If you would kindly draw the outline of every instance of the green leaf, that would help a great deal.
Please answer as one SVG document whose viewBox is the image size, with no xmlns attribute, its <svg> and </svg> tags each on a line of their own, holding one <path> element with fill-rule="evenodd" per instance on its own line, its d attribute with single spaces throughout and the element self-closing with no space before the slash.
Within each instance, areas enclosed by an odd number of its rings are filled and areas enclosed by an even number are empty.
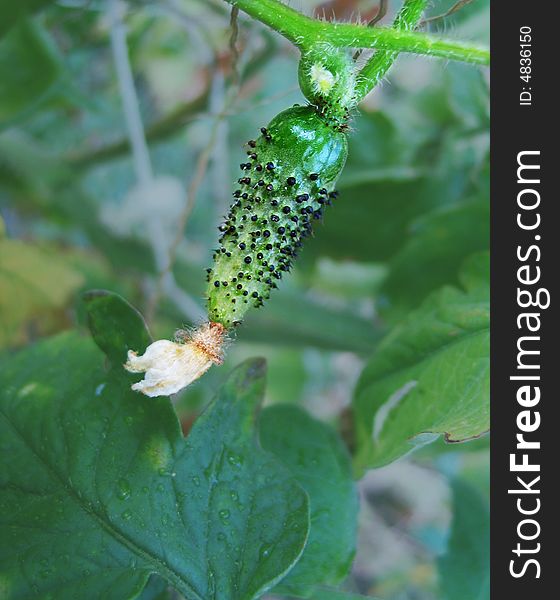
<svg viewBox="0 0 560 600">
<path fill-rule="evenodd" d="M 28 327 L 39 333 L 49 330 L 51 322 L 64 307 L 83 282 L 83 276 L 64 261 L 59 252 L 45 246 L 33 245 L 16 240 L 0 239 L 0 347 L 14 345 L 22 342 L 27 338 L 26 331 Z"/>
<path fill-rule="evenodd" d="M 488 198 L 480 198 L 448 208 L 439 209 L 420 219 L 411 226 L 409 239 L 397 254 L 389 262 L 390 272 L 382 287 L 382 293 L 386 295 L 392 310 L 406 311 L 417 306 L 429 293 L 445 284 L 458 284 L 457 272 L 467 257 L 475 252 L 487 250 L 489 246 L 489 227 L 490 219 Z"/>
<path fill-rule="evenodd" d="M 384 465 L 441 434 L 450 442 L 464 441 L 481 435 L 489 429 L 489 276 L 488 254 L 474 255 L 460 277 L 464 290 L 448 287 L 433 294 L 386 337 L 363 371 L 353 399 L 353 408 L 358 449 L 356 463 L 359 469 Z"/>
<path fill-rule="evenodd" d="M 156 575 L 151 575 L 145 587 L 142 592 L 138 597 L 138 600 L 174 600 L 174 596 L 172 588 L 170 588 L 165 580 Z"/>
<path fill-rule="evenodd" d="M 20 129 L 15 127 L 0 132 L 0 182 L 17 196 L 18 207 L 24 195 L 28 195 L 36 211 L 43 203 L 51 203 L 49 216 L 58 218 L 60 214 L 59 196 L 56 192 L 56 198 L 49 197 L 56 185 L 65 186 L 68 190 L 70 173 L 57 155 L 43 143 L 34 138 Z"/>
<path fill-rule="evenodd" d="M 9 597 L 38 598 L 54 594 L 58 600 L 80 597 L 122 600 L 135 597 L 142 590 L 150 573 L 158 573 L 190 600 L 211 598 L 232 600 L 257 598 L 287 573 L 302 553 L 308 535 L 309 513 L 307 495 L 283 466 L 255 443 L 254 415 L 264 391 L 264 361 L 247 361 L 234 371 L 214 402 L 196 422 L 188 438 L 184 440 L 175 414 L 168 398 L 151 399 L 130 391 L 127 380 L 103 369 L 103 356 L 91 342 L 74 334 L 65 334 L 36 345 L 5 361 L 0 370 L 0 437 L 2 446 L 0 470 L 0 512 L 3 532 L 0 550 L 4 587 Z"/>
<path fill-rule="evenodd" d="M 443 600 L 488 600 L 490 596 L 489 584 L 490 572 L 489 532 L 490 524 L 488 503 L 476 489 L 461 480 L 455 480 L 452 485 L 453 497 L 453 519 L 447 553 L 438 560 L 438 569 Z"/>
<path fill-rule="evenodd" d="M 2 83 L 0 90 L 0 127 L 11 122 L 22 114 L 32 109 L 47 93 L 58 79 L 60 68 L 59 63 L 45 33 L 40 30 L 39 26 L 30 20 L 21 20 L 0 41 L 0 79 Z"/>
<path fill-rule="evenodd" d="M 316 256 L 327 256 L 338 259 L 350 259 L 364 262 L 386 260 L 400 248 L 409 221 L 439 205 L 438 198 L 430 189 L 426 179 L 413 172 L 404 178 L 402 173 L 389 177 L 383 172 L 380 180 L 373 171 L 366 177 L 354 178 L 345 183 L 343 178 L 339 186 L 341 194 L 333 203 L 333 207 L 325 214 L 323 226 L 317 230 L 315 238 L 305 249 L 305 255 Z"/>
<path fill-rule="evenodd" d="M 371 321 L 359 316 L 347 309 L 337 309 L 326 306 L 304 295 L 303 290 L 297 293 L 284 290 L 279 290 L 277 295 L 272 297 L 263 311 L 251 311 L 239 334 L 240 341 L 262 342 L 274 345 L 291 345 L 299 348 L 303 345 L 317 347 L 337 351 L 350 351 L 366 355 L 371 352 L 380 336 L 380 332 Z"/>
<path fill-rule="evenodd" d="M 385 117 L 376 119 L 376 125 L 372 127 L 371 117 L 364 115 L 358 120 L 359 128 L 352 137 L 348 164 L 338 186 L 341 193 L 325 216 L 325 225 L 317 230 L 315 239 L 306 248 L 301 260 L 308 261 L 319 256 L 367 262 L 386 261 L 399 251 L 408 237 L 410 224 L 433 210 L 450 207 L 476 192 L 482 165 L 486 163 L 488 141 L 484 123 L 473 124 L 474 117 L 465 124 L 457 118 L 445 97 L 445 117 L 437 129 L 419 134 L 417 130 L 434 121 L 434 116 L 428 112 L 435 107 L 431 96 L 426 107 L 428 114 L 417 115 L 399 137 Z M 432 92 L 442 100 L 446 91 L 438 87 Z M 418 103 L 411 102 L 410 97 L 406 105 L 413 105 L 418 111 Z M 378 137 L 388 136 L 389 140 L 380 141 Z M 478 108 L 472 110 L 477 114 Z"/>
<path fill-rule="evenodd" d="M 421 463 L 425 461 L 431 465 L 434 461 L 446 455 L 448 456 L 453 455 L 461 459 L 466 455 L 476 454 L 480 454 L 489 452 L 490 442 L 490 434 L 488 433 L 470 441 L 468 444 L 450 444 L 446 442 L 444 438 L 440 438 L 432 443 L 421 448 L 415 453 L 415 463 Z"/>
<path fill-rule="evenodd" d="M 126 361 L 128 349 L 132 349 L 142 355 L 152 340 L 142 315 L 122 297 L 117 294 L 104 290 L 91 290 L 83 294 L 84 303 L 86 308 L 88 324 L 91 333 L 94 340 L 99 347 L 115 365 L 121 365 Z"/>
<path fill-rule="evenodd" d="M 308 593 L 316 584 L 337 584 L 347 575 L 355 552 L 358 504 L 357 493 L 353 480 L 349 454 L 334 430 L 313 418 L 301 409 L 292 405 L 274 405 L 264 411 L 260 419 L 261 445 L 276 455 L 288 468 L 309 495 L 311 528 L 308 543 L 300 561 L 276 589 L 276 593 L 295 594 Z"/>
<path fill-rule="evenodd" d="M 10 1 L 0 2 L 0 37 L 22 18 L 34 12 L 41 10 L 50 4 L 54 3 L 54 0 L 17 0 L 16 2 Z"/>
<path fill-rule="evenodd" d="M 390 168 L 397 166 L 402 168 L 409 160 L 411 151 L 410 144 L 398 130 L 396 125 L 387 114 L 379 110 L 369 112 L 359 110 L 353 123 L 353 131 L 349 139 L 349 157 L 345 168 L 346 172 L 345 178 L 358 172 L 366 173 L 376 169 Z"/>
<path fill-rule="evenodd" d="M 455 64 L 446 69 L 445 74 L 449 91 L 449 103 L 456 116 L 468 127 L 484 129 L 488 129 L 490 116 L 489 89 L 488 81 L 482 70 L 470 68 L 463 64 Z"/>
</svg>

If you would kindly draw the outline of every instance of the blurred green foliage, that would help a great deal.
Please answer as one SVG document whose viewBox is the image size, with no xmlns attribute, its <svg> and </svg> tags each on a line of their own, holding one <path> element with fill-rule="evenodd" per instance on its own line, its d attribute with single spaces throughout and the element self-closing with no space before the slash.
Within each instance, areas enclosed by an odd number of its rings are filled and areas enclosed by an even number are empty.
<svg viewBox="0 0 560 600">
<path fill-rule="evenodd" d="M 171 338 L 176 328 L 197 323 L 204 313 L 204 272 L 217 239 L 217 226 L 229 204 L 246 142 L 281 109 L 303 99 L 297 87 L 297 54 L 277 36 L 241 16 L 237 58 L 230 48 L 229 8 L 223 3 L 181 0 L 129 2 L 126 18 L 129 54 L 154 173 L 164 193 L 146 194 L 134 169 L 110 43 L 110 25 L 104 0 L 0 2 L 0 357 L 51 334 L 87 324 L 87 312 L 80 300 L 81 291 L 100 288 L 120 294 L 142 311 L 155 338 Z M 446 380 L 433 378 L 418 406 L 415 399 L 392 412 L 373 455 L 371 432 L 374 413 L 387 399 L 388 388 L 379 392 L 379 372 L 369 386 L 367 403 L 358 379 L 388 360 L 385 371 L 405 385 L 410 378 L 402 358 L 411 347 L 427 348 L 436 336 L 430 318 L 436 308 L 448 312 L 459 297 L 465 311 L 457 325 L 461 338 L 473 316 L 460 270 L 489 247 L 489 126 L 487 73 L 479 68 L 402 56 L 388 78 L 364 103 L 352 124 L 349 161 L 340 183 L 341 194 L 305 247 L 298 265 L 265 308 L 255 312 L 239 330 L 222 369 L 214 369 L 175 400 L 184 432 L 214 395 L 234 365 L 255 354 L 268 358 L 267 404 L 296 404 L 336 426 L 365 467 L 393 460 L 411 447 L 403 431 L 416 438 L 424 431 L 425 405 L 435 412 L 462 395 L 461 381 L 477 383 L 477 427 L 488 407 L 487 381 L 467 369 L 455 378 L 456 356 L 445 365 Z M 359 598 L 361 593 L 390 600 L 458 597 L 452 582 L 484 582 L 487 492 L 487 437 L 479 441 L 450 445 L 439 440 L 393 466 L 414 465 L 437 472 L 453 495 L 438 494 L 429 482 L 409 497 L 394 486 L 386 494 L 370 493 L 364 480 L 362 509 L 376 515 L 372 532 L 361 520 L 356 564 L 345 587 L 352 592 L 314 590 L 316 598 Z M 488 39 L 488 1 L 476 0 L 449 18 L 429 25 L 430 30 L 482 43 Z M 119 320 L 109 326 L 101 305 L 102 343 L 120 343 L 113 360 L 120 361 L 125 337 Z M 356 393 L 363 408 L 362 434 L 345 422 L 346 407 Z M 345 19 L 354 11 L 372 9 L 368 2 L 334 2 L 327 6 Z M 165 256 L 179 232 L 180 239 L 170 277 L 161 277 Z M 422 493 L 442 514 L 455 515 L 443 523 L 422 513 Z M 153 577 L 142 598 L 164 598 L 166 586 Z M 187 193 L 206 151 L 210 156 L 196 193 Z M 386 543 L 386 562 L 371 554 L 369 535 Z M 187 203 L 194 202 L 184 233 L 176 229 Z M 429 15 L 442 14 L 454 3 L 450 0 L 436 1 Z M 445 558 L 436 559 L 442 545 L 425 541 L 449 537 Z M 475 301 L 487 305 L 487 275 Z M 459 476 L 478 488 L 475 502 L 471 489 L 453 482 Z M 476 352 L 480 375 L 484 366 L 485 341 Z M 303 9 L 310 10 L 319 3 L 306 0 Z M 340 578 L 334 566 L 330 583 Z M 391 562 L 391 546 L 400 557 Z"/>
<path fill-rule="evenodd" d="M 452 483 L 453 501 L 453 521 L 446 554 L 441 557 L 438 563 L 441 583 L 442 596 L 443 600 L 488 600 L 490 596 L 489 584 L 490 572 L 490 517 L 487 502 L 474 487 L 459 479 Z M 478 577 L 472 577 L 473 572 Z"/>
</svg>

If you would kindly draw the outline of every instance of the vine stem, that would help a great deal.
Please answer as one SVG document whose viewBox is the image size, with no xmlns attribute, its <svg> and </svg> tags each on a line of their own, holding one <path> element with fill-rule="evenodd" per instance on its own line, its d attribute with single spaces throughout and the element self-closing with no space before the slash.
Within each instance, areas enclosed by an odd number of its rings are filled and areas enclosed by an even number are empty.
<svg viewBox="0 0 560 600">
<path fill-rule="evenodd" d="M 385 75 L 397 58 L 399 53 L 395 51 L 388 51 L 378 50 L 370 59 L 362 69 L 358 75 L 356 86 L 356 102 L 361 101 L 377 84 Z M 418 23 L 429 0 L 406 0 L 401 10 L 398 14 L 392 26 L 393 29 L 400 31 L 413 29 Z"/>
<path fill-rule="evenodd" d="M 326 42 L 336 47 L 368 48 L 381 50 L 419 54 L 476 64 L 488 65 L 491 59 L 487 49 L 452 40 L 448 40 L 404 29 L 380 27 L 374 28 L 356 24 L 324 22 L 310 18 L 285 5 L 279 0 L 224 0 L 260 21 L 285 37 L 303 50 L 307 49 L 317 43 Z"/>
</svg>

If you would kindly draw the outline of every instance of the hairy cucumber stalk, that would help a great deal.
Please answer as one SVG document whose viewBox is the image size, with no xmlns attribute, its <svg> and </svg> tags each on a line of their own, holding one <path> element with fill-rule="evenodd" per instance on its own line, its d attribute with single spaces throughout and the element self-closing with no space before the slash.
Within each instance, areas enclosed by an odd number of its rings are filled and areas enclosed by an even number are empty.
<svg viewBox="0 0 560 600">
<path fill-rule="evenodd" d="M 354 95 L 355 78 L 352 61 L 346 52 L 322 44 L 302 56 L 299 69 L 300 86 L 310 105 L 295 106 L 280 113 L 265 127 L 261 128 L 259 137 L 247 143 L 247 160 L 240 165 L 241 173 L 233 192 L 234 199 L 225 220 L 220 226 L 219 246 L 214 252 L 212 265 L 208 270 L 208 322 L 192 332 L 179 331 L 176 342 L 161 340 L 151 345 L 142 357 L 130 352 L 125 368 L 132 372 L 146 372 L 145 381 L 134 384 L 133 388 L 153 396 L 176 392 L 198 378 L 213 364 L 220 364 L 227 332 L 240 323 L 250 308 L 262 306 L 278 283 L 290 270 L 306 238 L 313 232 L 314 224 L 321 220 L 324 211 L 338 195 L 334 188 L 346 162 L 348 147 L 346 132 L 350 113 L 355 104 Z"/>
</svg>

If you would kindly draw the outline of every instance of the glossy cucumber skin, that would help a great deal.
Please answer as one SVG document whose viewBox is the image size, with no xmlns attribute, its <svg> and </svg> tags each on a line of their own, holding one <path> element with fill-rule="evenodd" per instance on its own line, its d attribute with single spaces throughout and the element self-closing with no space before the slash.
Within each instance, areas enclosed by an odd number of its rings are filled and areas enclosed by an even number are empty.
<svg viewBox="0 0 560 600">
<path fill-rule="evenodd" d="M 242 174 L 234 193 L 234 200 L 226 221 L 221 226 L 220 248 L 214 253 L 214 264 L 208 271 L 208 311 L 210 320 L 222 324 L 228 329 L 240 322 L 250 306 L 261 306 L 284 273 L 289 270 L 304 238 L 311 233 L 314 222 L 321 218 L 323 210 L 335 198 L 334 186 L 346 162 L 348 148 L 346 134 L 325 121 L 313 106 L 296 106 L 279 113 L 262 132 L 257 140 L 249 142 L 248 161 L 242 164 Z"/>
</svg>

